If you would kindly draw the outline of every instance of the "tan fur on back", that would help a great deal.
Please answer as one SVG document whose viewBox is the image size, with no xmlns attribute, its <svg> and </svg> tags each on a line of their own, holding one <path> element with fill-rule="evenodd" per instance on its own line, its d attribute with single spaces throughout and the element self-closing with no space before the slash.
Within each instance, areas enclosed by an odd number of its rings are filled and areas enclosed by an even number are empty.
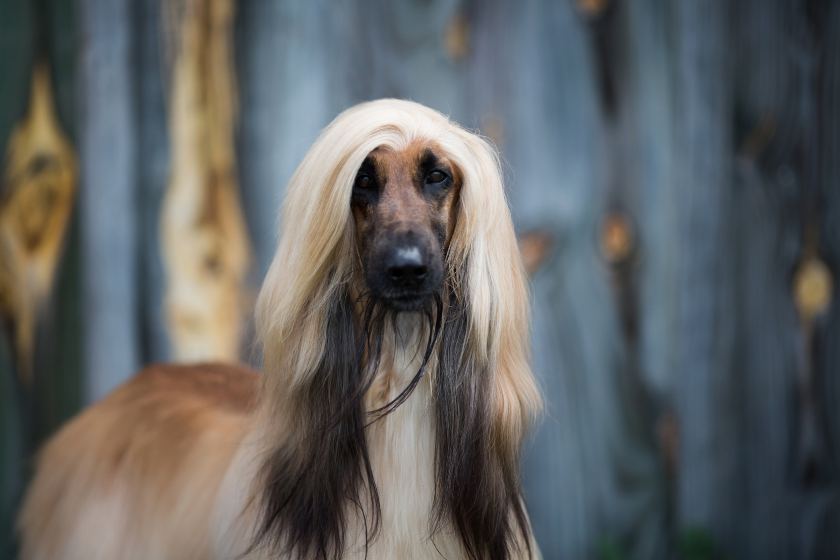
<svg viewBox="0 0 840 560">
<path fill-rule="evenodd" d="M 208 522 L 216 493 L 255 402 L 258 382 L 256 373 L 239 367 L 206 364 L 195 366 L 152 366 L 139 373 L 135 378 L 76 418 L 52 439 L 38 458 L 38 469 L 18 522 L 22 536 L 21 559 L 110 560 L 197 560 L 211 557 Z"/>
</svg>

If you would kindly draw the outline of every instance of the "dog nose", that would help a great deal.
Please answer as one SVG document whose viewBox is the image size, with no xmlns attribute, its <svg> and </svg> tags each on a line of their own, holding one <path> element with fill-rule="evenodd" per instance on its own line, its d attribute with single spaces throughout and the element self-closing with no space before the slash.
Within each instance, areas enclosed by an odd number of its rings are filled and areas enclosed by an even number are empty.
<svg viewBox="0 0 840 560">
<path fill-rule="evenodd" d="M 416 246 L 404 247 L 392 251 L 386 263 L 386 273 L 393 283 L 398 287 L 416 287 L 422 284 L 427 274 L 427 267 L 420 249 Z"/>
</svg>

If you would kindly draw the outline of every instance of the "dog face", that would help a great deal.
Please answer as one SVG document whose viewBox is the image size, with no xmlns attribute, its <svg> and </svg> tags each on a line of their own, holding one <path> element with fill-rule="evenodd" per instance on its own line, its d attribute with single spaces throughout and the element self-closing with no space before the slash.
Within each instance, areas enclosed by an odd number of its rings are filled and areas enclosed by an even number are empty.
<svg viewBox="0 0 840 560">
<path fill-rule="evenodd" d="M 382 146 L 370 153 L 357 172 L 352 192 L 351 205 L 366 285 L 373 295 L 397 311 L 419 310 L 427 300 L 440 293 L 444 276 L 444 258 L 454 227 L 461 181 L 458 171 L 438 147 L 430 143 L 415 143 L 398 152 Z"/>
</svg>

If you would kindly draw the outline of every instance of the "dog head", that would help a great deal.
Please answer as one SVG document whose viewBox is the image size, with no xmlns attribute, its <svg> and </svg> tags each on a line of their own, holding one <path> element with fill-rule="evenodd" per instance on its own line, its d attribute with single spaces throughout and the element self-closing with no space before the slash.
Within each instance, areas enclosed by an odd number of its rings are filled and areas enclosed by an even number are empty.
<svg viewBox="0 0 840 560">
<path fill-rule="evenodd" d="M 291 179 L 284 202 L 280 243 L 257 303 L 257 329 L 263 349 L 261 416 L 270 420 L 266 432 L 280 434 L 263 466 L 262 524 L 254 541 L 300 557 L 338 558 L 346 547 L 348 503 L 365 508 L 365 542 L 372 542 L 380 526 L 379 500 L 366 440 L 366 428 L 404 403 L 424 372 L 422 366 L 402 392 L 385 407 L 370 410 L 362 398 L 371 386 L 385 333 L 394 336 L 395 314 L 424 311 L 429 318 L 428 338 L 416 337 L 423 365 L 429 364 L 430 410 L 435 419 L 435 501 L 430 522 L 431 534 L 455 531 L 469 557 L 506 560 L 530 548 L 530 530 L 521 497 L 518 472 L 521 442 L 541 403 L 528 361 L 529 309 L 527 281 L 504 192 L 499 156 L 489 143 L 435 111 L 409 101 L 379 100 L 346 110 L 323 131 Z"/>
<path fill-rule="evenodd" d="M 445 252 L 456 222 L 457 200 L 461 182 L 458 170 L 435 143 L 417 141 L 397 150 L 387 147 L 378 147 L 365 158 L 354 179 L 351 198 L 351 205 L 360 257 L 363 267 L 366 286 L 374 297 L 397 311 L 419 310 L 430 299 L 440 293 L 444 277 Z"/>
</svg>

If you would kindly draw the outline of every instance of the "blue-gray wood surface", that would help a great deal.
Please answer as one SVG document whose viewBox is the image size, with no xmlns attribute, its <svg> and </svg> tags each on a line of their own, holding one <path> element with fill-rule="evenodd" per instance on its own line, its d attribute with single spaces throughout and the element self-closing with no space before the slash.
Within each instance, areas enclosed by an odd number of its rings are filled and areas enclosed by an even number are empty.
<svg viewBox="0 0 840 560">
<path fill-rule="evenodd" d="M 546 413 L 526 455 L 523 480 L 534 530 L 546 559 L 596 558 L 611 547 L 639 559 L 674 558 L 686 529 L 701 528 L 722 552 L 740 560 L 840 558 L 840 315 L 836 296 L 809 338 L 802 330 L 791 295 L 791 282 L 809 226 L 819 231 L 819 255 L 837 275 L 840 258 L 840 2 L 785 0 L 614 0 L 600 13 L 584 16 L 573 0 L 244 0 L 238 7 L 235 48 L 240 104 L 238 159 L 243 202 L 258 262 L 253 288 L 257 288 L 276 246 L 277 212 L 288 180 L 321 128 L 343 109 L 363 100 L 392 96 L 423 102 L 494 138 L 507 162 L 508 194 L 517 228 L 550 231 L 555 245 L 534 279 L 534 364 L 547 399 Z M 140 363 L 167 359 L 169 348 L 163 320 L 158 215 L 169 165 L 166 101 L 167 73 L 160 0 L 48 2 L 63 79 L 57 81 L 62 120 L 77 143 L 81 166 L 79 221 L 69 243 L 55 304 L 39 341 L 41 395 L 32 413 L 19 410 L 8 360 L 2 362 L 2 507 L 0 519 L 7 533 L 29 448 L 77 405 L 82 385 L 88 400 L 104 393 Z M 29 58 L 7 56 L 28 44 L 33 19 L 18 0 L 0 0 L 0 130 L 4 139 L 25 108 Z M 599 231 L 607 215 L 622 215 L 632 225 L 633 250 L 621 263 L 603 258 Z M 466 52 L 445 48 L 454 35 L 466 43 Z M 30 417 L 52 417 L 38 429 L 26 427 Z M 665 441 L 678 425 L 675 449 Z M 811 389 L 802 381 L 806 371 L 814 377 Z"/>
<path fill-rule="evenodd" d="M 137 151 L 134 38 L 133 3 L 128 0 L 80 0 L 78 4 L 79 30 L 79 63 L 78 86 L 79 125 L 78 142 L 80 178 L 79 211 L 82 235 L 84 329 L 85 397 L 89 402 L 101 398 L 130 376 L 140 364 L 138 350 L 137 283 Z"/>
</svg>

